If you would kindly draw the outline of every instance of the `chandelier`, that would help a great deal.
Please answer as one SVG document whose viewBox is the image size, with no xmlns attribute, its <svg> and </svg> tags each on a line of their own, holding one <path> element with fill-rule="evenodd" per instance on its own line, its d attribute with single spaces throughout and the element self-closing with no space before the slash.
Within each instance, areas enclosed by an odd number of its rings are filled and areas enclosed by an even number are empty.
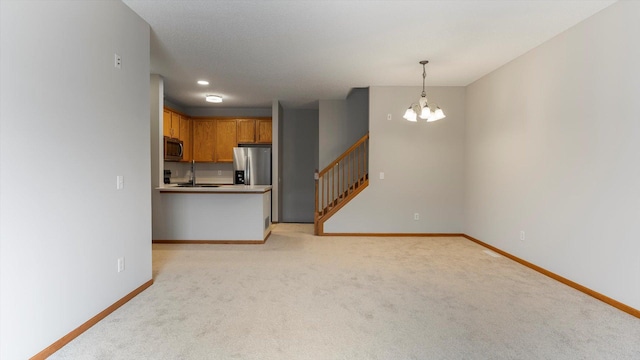
<svg viewBox="0 0 640 360">
<path fill-rule="evenodd" d="M 426 96 L 425 87 L 426 71 L 425 66 L 428 62 L 426 59 L 419 62 L 423 67 L 423 72 L 422 76 L 423 80 L 421 97 L 418 102 L 411 104 L 403 116 L 407 121 L 417 122 L 417 116 L 429 122 L 437 121 L 446 117 L 442 109 L 434 103 L 433 107 L 429 105 Z"/>
</svg>

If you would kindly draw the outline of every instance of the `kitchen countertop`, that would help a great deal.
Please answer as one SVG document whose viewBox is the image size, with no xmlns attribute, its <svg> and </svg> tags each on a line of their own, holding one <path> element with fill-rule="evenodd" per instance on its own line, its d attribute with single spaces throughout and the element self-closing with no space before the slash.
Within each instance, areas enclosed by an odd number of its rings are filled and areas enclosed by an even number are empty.
<svg viewBox="0 0 640 360">
<path fill-rule="evenodd" d="M 201 187 L 197 186 L 193 187 L 180 187 L 175 184 L 163 184 L 165 185 L 155 188 L 162 193 L 228 193 L 264 193 L 272 190 L 272 185 L 220 185 L 216 187 Z M 205 185 L 218 185 L 216 184 L 202 184 Z"/>
</svg>

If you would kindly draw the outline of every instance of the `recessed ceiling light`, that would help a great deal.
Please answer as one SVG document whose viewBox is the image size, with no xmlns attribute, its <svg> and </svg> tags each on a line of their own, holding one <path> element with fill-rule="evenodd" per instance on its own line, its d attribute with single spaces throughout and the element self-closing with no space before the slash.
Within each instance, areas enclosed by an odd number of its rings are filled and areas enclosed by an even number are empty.
<svg viewBox="0 0 640 360">
<path fill-rule="evenodd" d="M 209 85 L 209 82 L 205 80 L 200 80 L 196 82 L 199 84 L 202 85 Z"/>
<path fill-rule="evenodd" d="M 206 101 L 208 102 L 217 103 L 221 103 L 222 101 L 222 97 L 218 95 L 206 95 Z"/>
</svg>

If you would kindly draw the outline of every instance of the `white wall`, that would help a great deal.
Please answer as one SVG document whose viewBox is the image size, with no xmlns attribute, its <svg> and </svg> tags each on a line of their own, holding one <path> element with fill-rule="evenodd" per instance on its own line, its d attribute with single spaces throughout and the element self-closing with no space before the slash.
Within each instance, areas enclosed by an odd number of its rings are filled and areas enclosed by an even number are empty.
<svg viewBox="0 0 640 360">
<path fill-rule="evenodd" d="M 431 101 L 437 102 L 446 112 L 447 119 L 431 123 L 422 122 L 412 123 L 401 118 L 409 104 L 418 100 L 421 92 L 421 87 L 371 87 L 369 91 L 370 175 L 370 186 L 325 223 L 324 232 L 331 233 L 462 233 L 463 223 L 464 160 L 464 119 L 465 87 L 427 87 L 427 95 Z M 385 172 L 385 180 L 379 180 L 379 172 Z M 420 220 L 414 221 L 413 214 L 419 212 Z M 387 120 L 387 114 L 392 114 L 392 120 Z"/>
<path fill-rule="evenodd" d="M 144 283 L 151 279 L 151 245 L 149 98 L 149 26 L 121 2 L 108 1 L 90 2 L 64 1 L 1 1 L 0 70 L 2 101 L 0 107 L 0 310 L 0 359 L 26 359 L 41 351 Z M 114 69 L 114 52 L 122 55 L 122 70 Z M 116 273 L 118 257 L 125 257 L 125 272 Z M 124 189 L 116 190 L 116 175 L 124 175 Z"/>
<path fill-rule="evenodd" d="M 618 2 L 471 85 L 467 90 L 466 213 L 465 233 L 635 308 L 640 309 L 640 167 L 640 123 L 637 118 L 640 111 L 640 49 L 633 37 L 640 32 L 640 2 Z M 520 230 L 525 231 L 525 241 L 518 240 Z"/>
</svg>

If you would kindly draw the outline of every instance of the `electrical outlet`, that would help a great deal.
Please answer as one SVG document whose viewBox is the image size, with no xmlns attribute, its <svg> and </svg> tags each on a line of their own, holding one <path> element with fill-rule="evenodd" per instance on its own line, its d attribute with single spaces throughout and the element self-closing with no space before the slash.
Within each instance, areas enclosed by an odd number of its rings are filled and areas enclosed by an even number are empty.
<svg viewBox="0 0 640 360">
<path fill-rule="evenodd" d="M 217 176 L 218 174 L 219 176 L 222 175 L 222 171 L 220 170 L 218 170 L 217 172 Z"/>
<path fill-rule="evenodd" d="M 117 259 L 117 272 L 119 273 L 124 271 L 125 269 L 125 261 L 124 257 Z"/>
<path fill-rule="evenodd" d="M 123 189 L 124 185 L 123 176 L 119 175 L 118 174 L 116 181 L 117 179 L 116 188 L 118 190 L 119 190 Z"/>
<path fill-rule="evenodd" d="M 525 240 L 525 233 L 524 231 L 520 231 L 520 240 L 523 241 Z"/>
<path fill-rule="evenodd" d="M 116 54 L 114 54 L 114 67 L 117 69 L 121 69 L 122 60 L 120 55 Z"/>
<path fill-rule="evenodd" d="M 380 172 L 379 175 L 379 179 L 384 179 L 385 177 L 385 176 L 384 172 Z"/>
<path fill-rule="evenodd" d="M 414 220 L 417 220 L 415 221 L 419 220 L 419 213 L 414 213 Z"/>
</svg>

